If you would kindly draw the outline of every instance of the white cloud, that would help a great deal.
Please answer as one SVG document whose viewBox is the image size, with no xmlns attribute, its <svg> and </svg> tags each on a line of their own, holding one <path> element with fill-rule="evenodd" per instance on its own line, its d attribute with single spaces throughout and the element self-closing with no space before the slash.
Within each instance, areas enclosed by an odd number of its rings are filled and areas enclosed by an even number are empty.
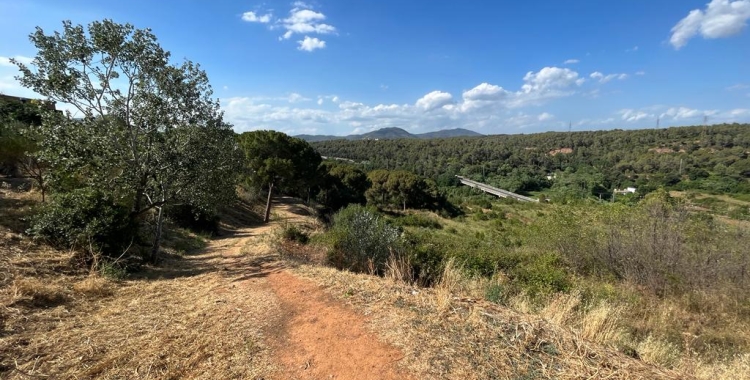
<svg viewBox="0 0 750 380">
<path fill-rule="evenodd" d="M 21 63 L 28 65 L 32 63 L 33 59 L 33 58 L 23 56 L 19 55 L 15 55 L 17 56 L 11 57 L 0 56 L 0 66 L 9 67 L 15 67 L 15 64 L 14 64 L 10 62 L 11 58 L 12 58 Z"/>
<path fill-rule="evenodd" d="M 298 43 L 299 44 L 298 49 L 299 50 L 311 52 L 317 49 L 322 49 L 326 47 L 326 42 L 317 38 L 312 38 L 306 35 L 303 40 L 299 40 Z"/>
<path fill-rule="evenodd" d="M 738 34 L 746 27 L 748 18 L 750 20 L 750 0 L 712 0 L 707 6 L 705 10 L 696 9 L 691 11 L 688 15 L 677 23 L 671 30 L 672 34 L 670 38 L 670 42 L 676 50 L 685 46 L 689 40 L 699 34 L 707 39 L 724 38 Z"/>
<path fill-rule="evenodd" d="M 311 99 L 305 97 L 297 93 L 291 93 L 288 97 L 287 99 L 289 103 L 294 103 L 306 101 L 310 101 Z"/>
<path fill-rule="evenodd" d="M 740 83 L 727 87 L 726 90 L 729 91 L 733 91 L 742 90 L 750 88 L 750 85 Z"/>
<path fill-rule="evenodd" d="M 289 17 L 279 21 L 281 25 L 286 31 L 282 38 L 289 39 L 294 34 L 308 34 L 312 33 L 321 34 L 334 34 L 338 31 L 334 26 L 324 23 L 326 17 L 323 13 L 312 10 L 310 6 L 301 2 L 297 2 L 294 7 L 290 12 Z"/>
<path fill-rule="evenodd" d="M 354 127 L 360 133 L 388 127 L 400 127 L 416 133 L 441 129 L 461 127 L 485 133 L 512 133 L 520 128 L 539 130 L 554 128 L 561 130 L 567 128 L 567 122 L 560 121 L 550 112 L 533 113 L 515 108 L 515 102 L 530 96 L 522 91 L 513 92 L 502 89 L 498 86 L 483 83 L 471 90 L 465 91 L 462 99 L 455 99 L 449 92 L 434 91 L 427 94 L 412 104 L 382 104 L 370 105 L 360 102 L 339 99 L 333 95 L 320 96 L 317 101 L 337 99 L 339 107 L 333 108 L 319 107 L 311 103 L 307 106 L 297 106 L 305 103 L 288 103 L 287 97 L 239 97 L 223 99 L 221 105 L 227 121 L 233 123 L 237 132 L 260 129 L 273 129 L 292 134 L 308 133 L 317 130 L 325 134 L 349 134 Z M 653 126 L 658 116 L 662 119 L 662 126 L 700 123 L 703 116 L 709 116 L 712 123 L 750 121 L 750 109 L 742 108 L 720 111 L 657 105 L 638 109 L 623 109 L 610 116 L 584 119 L 576 122 L 577 126 L 590 126 L 599 128 L 610 125 L 638 127 Z M 469 102 L 486 102 L 484 107 L 466 107 Z"/>
<path fill-rule="evenodd" d="M 365 106 L 363 103 L 348 101 L 346 101 L 339 104 L 339 108 L 343 110 L 357 110 L 365 108 Z"/>
<path fill-rule="evenodd" d="M 259 15 L 256 12 L 250 11 L 243 13 L 241 17 L 243 21 L 260 23 L 266 24 L 271 22 L 272 18 L 272 14 L 268 13 L 269 14 Z"/>
<path fill-rule="evenodd" d="M 634 74 L 637 76 L 641 76 L 646 75 L 646 72 L 644 71 L 638 71 Z"/>
<path fill-rule="evenodd" d="M 427 111 L 442 107 L 451 103 L 453 99 L 452 95 L 450 93 L 438 91 L 434 91 L 427 94 L 418 100 L 415 105 Z"/>
<path fill-rule="evenodd" d="M 668 109 L 663 113 L 659 116 L 664 119 L 669 118 L 674 120 L 687 119 L 692 119 L 705 116 L 712 116 L 718 114 L 718 111 L 714 110 L 703 110 L 693 109 L 685 107 L 673 107 Z"/>
<path fill-rule="evenodd" d="M 626 49 L 626 52 L 637 52 L 639 50 L 639 46 L 635 46 L 632 48 Z"/>
<path fill-rule="evenodd" d="M 596 80 L 600 83 L 606 83 L 614 79 L 623 80 L 627 79 L 628 78 L 628 74 L 620 73 L 610 74 L 606 75 L 600 72 L 597 71 L 590 74 L 590 78 Z"/>
<path fill-rule="evenodd" d="M 564 64 L 568 65 L 569 64 L 576 64 L 580 62 L 580 60 L 576 59 L 569 59 L 565 61 L 564 60 Z"/>
<path fill-rule="evenodd" d="M 624 109 L 619 112 L 621 119 L 627 122 L 636 122 L 641 120 L 650 118 L 654 118 L 654 115 L 638 110 L 628 109 Z"/>
<path fill-rule="evenodd" d="M 492 101 L 501 99 L 507 96 L 508 92 L 499 86 L 493 85 L 487 83 L 483 83 L 470 90 L 466 91 L 462 94 L 463 99 L 467 101 Z"/>
<path fill-rule="evenodd" d="M 300 133 L 304 130 L 319 129 L 328 134 L 345 134 L 356 128 L 364 132 L 387 127 L 399 127 L 415 132 L 461 127 L 488 133 L 503 133 L 512 132 L 517 128 L 537 129 L 566 128 L 568 123 L 559 120 L 550 111 L 529 112 L 525 107 L 542 105 L 558 98 L 587 93 L 578 87 L 582 78 L 576 71 L 554 67 L 548 67 L 535 72 L 529 72 L 523 78 L 523 86 L 513 91 L 494 84 L 485 82 L 463 91 L 459 97 L 445 91 L 432 91 L 407 104 L 368 104 L 332 95 L 319 95 L 308 103 L 301 102 L 289 103 L 290 98 L 299 99 L 305 96 L 288 95 L 277 97 L 231 98 L 222 100 L 222 107 L 228 121 L 234 124 L 237 131 L 257 129 L 273 129 L 291 133 Z M 667 114 L 670 121 L 677 117 L 687 117 L 691 113 L 678 107 L 654 106 L 638 109 L 623 109 L 612 115 L 580 121 L 579 125 L 603 126 L 617 122 L 634 126 L 643 126 L 654 123 L 658 115 Z M 750 116 L 738 111 L 735 119 L 748 119 Z M 318 107 L 329 102 L 339 107 Z M 718 115 L 711 118 L 718 121 Z"/>
<path fill-rule="evenodd" d="M 538 120 L 541 121 L 546 121 L 554 119 L 554 115 L 544 112 L 538 116 Z"/>
<path fill-rule="evenodd" d="M 549 91 L 568 87 L 574 84 L 580 85 L 582 83 L 577 72 L 566 68 L 550 67 L 545 67 L 536 73 L 532 72 L 528 72 L 524 78 L 525 83 L 522 87 L 522 92 L 529 93 L 538 91 L 540 92 Z"/>
<path fill-rule="evenodd" d="M 333 26 L 324 22 L 327 17 L 321 12 L 314 10 L 312 6 L 301 1 L 293 2 L 293 7 L 286 18 L 277 18 L 269 11 L 264 15 L 254 11 L 243 12 L 241 19 L 247 22 L 259 23 L 268 25 L 268 29 L 273 30 L 282 29 L 286 31 L 277 39 L 280 41 L 289 40 L 296 34 L 300 34 L 305 35 L 304 39 L 296 41 L 299 43 L 298 50 L 311 52 L 326 47 L 326 41 L 308 35 L 313 34 L 319 34 L 324 35 L 337 34 L 337 29 Z"/>
</svg>

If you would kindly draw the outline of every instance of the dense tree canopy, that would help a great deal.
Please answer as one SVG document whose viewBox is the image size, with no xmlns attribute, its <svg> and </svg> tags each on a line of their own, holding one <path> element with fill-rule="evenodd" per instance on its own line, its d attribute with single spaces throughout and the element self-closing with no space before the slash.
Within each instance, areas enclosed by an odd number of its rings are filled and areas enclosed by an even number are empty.
<svg viewBox="0 0 750 380">
<path fill-rule="evenodd" d="M 301 193 L 309 192 L 318 180 L 318 168 L 322 160 L 319 154 L 306 142 L 300 139 L 291 137 L 283 133 L 274 131 L 255 131 L 243 133 L 239 137 L 239 143 L 245 155 L 246 172 L 251 185 L 259 188 L 264 187 L 268 189 L 268 198 L 264 221 L 268 221 L 270 214 L 272 194 L 275 188 L 279 187 L 284 191 Z"/>
<path fill-rule="evenodd" d="M 351 165 L 329 162 L 323 162 L 320 169 L 322 178 L 319 185 L 320 188 L 316 197 L 319 202 L 334 211 L 339 209 L 349 204 L 366 204 L 365 193 L 370 187 L 371 183 L 365 172 Z"/>
<path fill-rule="evenodd" d="M 22 73 L 19 80 L 22 84 L 53 101 L 66 103 L 78 110 L 73 114 L 47 113 L 42 123 L 39 157 L 50 166 L 49 177 L 53 191 L 66 192 L 81 188 L 92 188 L 104 191 L 131 210 L 130 215 L 134 221 L 152 209 L 157 210 L 152 258 L 155 258 L 160 243 L 163 207 L 170 204 L 189 204 L 204 210 L 210 210 L 232 199 L 239 158 L 232 128 L 223 121 L 218 102 L 211 98 L 212 92 L 205 72 L 189 60 L 177 66 L 170 63 L 170 54 L 161 48 L 156 38 L 149 30 L 135 29 L 131 24 L 118 24 L 110 20 L 92 22 L 87 28 L 65 21 L 62 31 L 47 35 L 40 27 L 29 38 L 38 51 L 30 66 L 15 61 Z"/>
<path fill-rule="evenodd" d="M 354 160 L 365 170 L 384 169 L 409 171 L 433 179 L 444 185 L 450 183 L 452 175 L 461 175 L 513 191 L 524 192 L 541 191 L 555 193 L 560 190 L 569 195 L 574 190 L 581 196 L 597 196 L 603 192 L 632 185 L 648 190 L 663 186 L 677 188 L 696 188 L 712 192 L 750 193 L 750 182 L 747 177 L 750 147 L 750 126 L 738 124 L 671 128 L 666 129 L 594 131 L 566 133 L 552 132 L 524 135 L 504 135 L 447 139 L 349 140 L 335 140 L 311 143 L 323 155 Z"/>
</svg>

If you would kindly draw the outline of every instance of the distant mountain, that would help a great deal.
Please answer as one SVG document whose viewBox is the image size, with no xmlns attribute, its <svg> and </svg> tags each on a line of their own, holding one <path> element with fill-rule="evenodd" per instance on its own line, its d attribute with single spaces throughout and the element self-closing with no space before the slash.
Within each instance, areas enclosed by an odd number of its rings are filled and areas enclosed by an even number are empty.
<svg viewBox="0 0 750 380">
<path fill-rule="evenodd" d="M 340 139 L 355 140 L 368 140 L 391 139 L 426 139 L 443 138 L 460 137 L 483 136 L 482 134 L 466 129 L 459 128 L 443 130 L 419 134 L 412 134 L 401 128 L 385 128 L 363 134 L 343 136 L 321 135 L 297 135 L 296 137 L 311 142 L 323 141 Z"/>
<path fill-rule="evenodd" d="M 299 138 L 308 142 L 313 142 L 333 140 L 342 139 L 346 139 L 349 137 L 347 136 L 321 135 L 313 135 L 301 134 L 303 135 L 298 135 L 292 136 L 298 138 Z"/>
<path fill-rule="evenodd" d="M 454 129 L 450 129 L 431 132 L 415 135 L 416 136 L 421 139 L 444 138 L 461 137 L 484 136 L 481 134 L 467 129 L 459 128 Z"/>
</svg>

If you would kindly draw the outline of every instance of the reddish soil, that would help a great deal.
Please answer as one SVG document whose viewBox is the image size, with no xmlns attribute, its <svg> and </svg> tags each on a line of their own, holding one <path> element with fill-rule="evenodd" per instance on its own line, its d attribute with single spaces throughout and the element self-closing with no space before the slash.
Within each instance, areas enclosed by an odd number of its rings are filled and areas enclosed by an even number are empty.
<svg viewBox="0 0 750 380">
<path fill-rule="evenodd" d="M 279 378 L 288 379 L 407 379 L 411 377 L 399 371 L 396 367 L 396 363 L 403 358 L 403 354 L 398 350 L 378 340 L 377 336 L 365 330 L 363 317 L 326 296 L 314 283 L 298 278 L 287 272 L 283 271 L 270 274 L 268 280 L 274 292 L 281 302 L 283 325 L 271 342 L 275 358 L 286 369 Z"/>
</svg>

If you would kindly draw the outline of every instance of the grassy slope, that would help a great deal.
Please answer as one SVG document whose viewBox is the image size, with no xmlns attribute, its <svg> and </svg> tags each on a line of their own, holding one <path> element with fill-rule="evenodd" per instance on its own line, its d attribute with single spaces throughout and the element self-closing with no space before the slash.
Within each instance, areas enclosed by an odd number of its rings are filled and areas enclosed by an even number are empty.
<svg viewBox="0 0 750 380">
<path fill-rule="evenodd" d="M 126 281 L 111 281 L 70 267 L 70 253 L 51 250 L 31 242 L 19 234 L 22 224 L 17 218 L 35 201 L 23 195 L 2 193 L 0 257 L 3 272 L 11 274 L 0 279 L 0 353 L 0 372 L 3 378 L 24 378 L 29 375 L 94 378 L 207 378 L 254 377 L 272 370 L 273 364 L 260 330 L 274 326 L 278 306 L 266 288 L 235 288 L 230 280 L 243 274 L 243 267 L 229 267 L 202 256 L 174 256 L 161 267 Z M 484 284 L 468 281 L 455 271 L 448 270 L 439 286 L 433 289 L 423 289 L 387 279 L 340 272 L 319 266 L 299 265 L 294 271 L 322 285 L 333 297 L 351 305 L 369 318 L 372 330 L 407 353 L 401 362 L 423 378 L 475 379 L 492 377 L 517 379 L 546 378 L 685 378 L 689 375 L 655 367 L 606 347 L 607 336 L 619 333 L 610 321 L 611 311 L 591 313 L 585 329 L 566 327 L 572 301 L 552 303 L 539 317 L 480 300 Z M 443 221 L 460 233 L 481 231 L 487 221 L 463 223 Z M 235 210 L 227 219 L 238 224 L 244 223 L 242 210 Z M 536 210 L 515 210 L 519 218 L 532 218 Z M 220 238 L 208 244 L 222 246 Z M 728 370 L 742 371 L 739 365 Z M 515 307 L 524 310 L 521 301 Z M 443 233 L 456 235 L 446 228 Z"/>
</svg>

